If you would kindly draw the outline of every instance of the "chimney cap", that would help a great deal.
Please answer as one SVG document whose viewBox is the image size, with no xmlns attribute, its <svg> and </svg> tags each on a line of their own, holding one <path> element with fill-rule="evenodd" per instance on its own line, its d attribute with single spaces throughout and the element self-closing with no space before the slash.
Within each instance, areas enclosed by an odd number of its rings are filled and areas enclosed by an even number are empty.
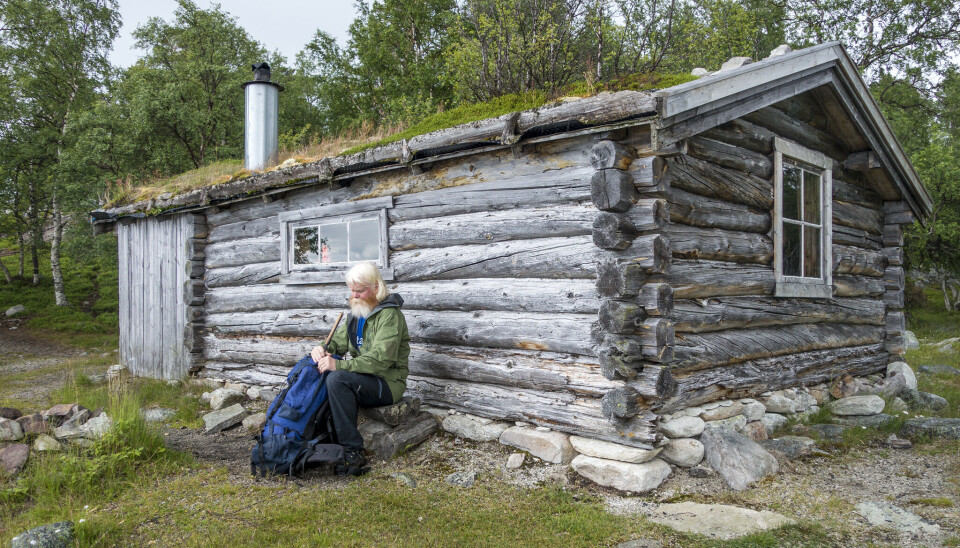
<svg viewBox="0 0 960 548">
<path fill-rule="evenodd" d="M 285 89 L 281 86 L 271 81 L 271 70 L 269 64 L 265 62 L 261 62 L 251 65 L 254 73 L 254 76 L 252 81 L 245 82 L 240 86 L 245 88 L 248 84 L 269 84 L 277 87 L 281 92 Z"/>
</svg>

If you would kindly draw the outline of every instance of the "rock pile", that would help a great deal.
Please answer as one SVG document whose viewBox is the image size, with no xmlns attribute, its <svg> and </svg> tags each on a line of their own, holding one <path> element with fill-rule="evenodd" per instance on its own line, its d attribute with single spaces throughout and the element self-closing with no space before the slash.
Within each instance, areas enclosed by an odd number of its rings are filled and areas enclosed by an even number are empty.
<svg viewBox="0 0 960 548">
<path fill-rule="evenodd" d="M 58 404 L 41 413 L 23 415 L 19 409 L 3 408 L 3 413 L 0 417 L 0 442 L 13 442 L 0 445 L 0 468 L 8 477 L 21 473 L 29 458 L 31 449 L 36 452 L 60 451 L 66 445 L 89 446 L 112 428 L 112 420 L 101 410 L 92 411 L 78 404 Z"/>
</svg>

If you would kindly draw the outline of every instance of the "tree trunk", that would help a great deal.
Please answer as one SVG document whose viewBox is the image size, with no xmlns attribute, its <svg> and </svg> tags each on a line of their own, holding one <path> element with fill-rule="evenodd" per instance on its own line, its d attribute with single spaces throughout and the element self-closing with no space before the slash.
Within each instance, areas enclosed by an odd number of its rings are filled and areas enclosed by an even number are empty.
<svg viewBox="0 0 960 548">
<path fill-rule="evenodd" d="M 0 262 L 0 269 L 1 267 L 7 284 L 8 282 L 8 284 L 12 283 L 12 278 L 10 273 L 5 264 L 1 261 Z"/>
<path fill-rule="evenodd" d="M 18 239 L 19 243 L 18 258 L 19 258 L 18 265 L 18 277 L 22 280 L 25 274 L 25 242 L 24 233 L 18 227 Z"/>
<path fill-rule="evenodd" d="M 54 288 L 55 300 L 57 306 L 68 306 L 69 304 L 65 295 L 62 272 L 60 264 L 60 246 L 62 239 L 63 227 L 62 216 L 58 196 L 54 192 L 53 199 L 53 210 L 54 232 L 50 254 L 51 268 Z"/>
<path fill-rule="evenodd" d="M 31 243 L 31 255 L 33 270 L 32 285 L 39 285 L 40 279 L 39 259 L 38 254 L 38 243 L 35 237 Z"/>
</svg>

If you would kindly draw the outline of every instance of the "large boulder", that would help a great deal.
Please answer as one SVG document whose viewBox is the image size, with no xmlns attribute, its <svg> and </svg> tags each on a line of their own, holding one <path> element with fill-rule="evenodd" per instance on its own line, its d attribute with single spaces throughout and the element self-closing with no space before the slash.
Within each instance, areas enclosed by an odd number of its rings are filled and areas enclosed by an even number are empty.
<svg viewBox="0 0 960 548">
<path fill-rule="evenodd" d="M 637 464 L 652 460 L 661 452 L 661 448 L 649 450 L 598 440 L 576 436 L 570 436 L 569 440 L 574 449 L 581 454 L 609 460 L 613 460 Z"/>
<path fill-rule="evenodd" d="M 491 419 L 467 414 L 446 414 L 442 420 L 442 428 L 455 436 L 473 441 L 482 442 L 496 441 L 506 429 L 510 428 L 509 423 L 498 422 Z"/>
<path fill-rule="evenodd" d="M 79 428 L 82 433 L 84 438 L 91 439 L 98 439 L 104 436 L 113 426 L 113 421 L 105 412 L 99 415 L 90 419 L 83 424 Z"/>
<path fill-rule="evenodd" d="M 419 398 L 402 397 L 399 401 L 394 404 L 380 407 L 360 408 L 360 415 L 373 420 L 383 422 L 391 426 L 396 426 L 405 421 L 418 415 L 422 402 Z"/>
<path fill-rule="evenodd" d="M 699 440 L 704 444 L 705 457 L 708 463 L 722 476 L 729 487 L 738 491 L 744 490 L 751 484 L 769 475 L 774 474 L 780 469 L 776 458 L 751 439 L 741 434 L 725 429 L 706 429 Z"/>
<path fill-rule="evenodd" d="M 542 431 L 535 428 L 514 426 L 504 431 L 500 438 L 500 443 L 521 449 L 547 462 L 556 463 L 569 463 L 576 453 L 569 440 L 569 435 L 554 431 Z"/>
<path fill-rule="evenodd" d="M 921 436 L 930 436 L 949 439 L 960 439 L 960 419 L 952 418 L 913 418 L 906 421 L 899 432 L 901 436 L 914 439 Z"/>
<path fill-rule="evenodd" d="M 571 465 L 577 473 L 600 485 L 614 488 L 619 490 L 640 493 L 649 491 L 661 485 L 671 473 L 671 469 L 669 465 L 657 458 L 640 464 L 615 461 L 583 455 L 579 455 L 571 461 Z"/>
<path fill-rule="evenodd" d="M 686 468 L 692 467 L 698 464 L 703 460 L 704 454 L 704 446 L 699 440 L 690 438 L 671 439 L 664 448 L 660 456 L 664 460 L 674 465 Z"/>
<path fill-rule="evenodd" d="M 853 396 L 847 397 L 830 402 L 827 406 L 832 414 L 842 416 L 859 415 L 875 415 L 881 413 L 885 406 L 885 401 L 881 397 L 874 395 L 867 395 L 863 396 Z"/>
<path fill-rule="evenodd" d="M 69 521 L 64 521 L 45 525 L 23 532 L 11 539 L 11 548 L 70 548 L 75 545 L 74 534 L 74 524 Z"/>
<path fill-rule="evenodd" d="M 705 421 L 699 417 L 683 416 L 674 418 L 659 425 L 660 431 L 666 436 L 670 438 L 686 438 L 698 436 L 703 432 Z"/>
<path fill-rule="evenodd" d="M 782 515 L 767 511 L 759 511 L 726 505 L 712 505 L 689 502 L 659 505 L 647 518 L 652 521 L 686 533 L 697 534 L 716 539 L 728 540 L 756 532 L 775 528 L 794 523 L 792 520 Z"/>
<path fill-rule="evenodd" d="M 901 361 L 890 363 L 887 367 L 886 373 L 888 378 L 893 374 L 896 373 L 903 375 L 907 389 L 917 389 L 917 379 L 914 372 L 907 363 Z"/>
<path fill-rule="evenodd" d="M 47 432 L 49 430 L 49 426 L 40 413 L 34 413 L 34 414 L 23 416 L 17 419 L 17 421 L 21 426 L 25 434 L 39 434 Z"/>
</svg>

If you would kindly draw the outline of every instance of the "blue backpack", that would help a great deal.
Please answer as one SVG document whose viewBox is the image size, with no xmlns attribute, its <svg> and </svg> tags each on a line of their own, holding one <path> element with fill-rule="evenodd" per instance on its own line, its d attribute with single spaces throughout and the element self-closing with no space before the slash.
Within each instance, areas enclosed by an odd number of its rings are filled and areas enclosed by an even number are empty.
<svg viewBox="0 0 960 548">
<path fill-rule="evenodd" d="M 257 436 L 257 443 L 251 453 L 251 472 L 256 476 L 258 468 L 262 477 L 268 473 L 294 475 L 302 472 L 309 466 L 342 461 L 344 454 L 343 448 L 336 441 L 325 383 L 327 372 L 321 374 L 310 356 L 306 356 L 298 362 L 288 375 L 287 386 L 274 400 L 269 407 L 263 432 Z"/>
</svg>

